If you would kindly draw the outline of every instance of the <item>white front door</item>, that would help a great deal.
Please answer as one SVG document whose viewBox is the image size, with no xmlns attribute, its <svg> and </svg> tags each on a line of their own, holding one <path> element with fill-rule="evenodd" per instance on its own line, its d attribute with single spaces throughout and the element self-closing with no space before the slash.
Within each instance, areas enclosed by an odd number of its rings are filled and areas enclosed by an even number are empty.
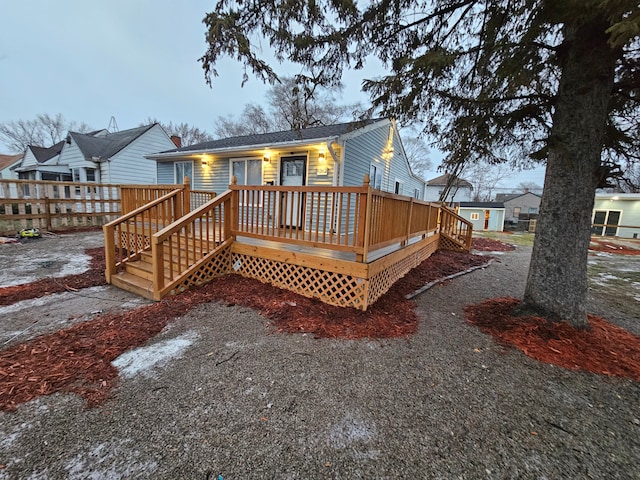
<svg viewBox="0 0 640 480">
<path fill-rule="evenodd" d="M 281 157 L 280 166 L 280 182 L 281 186 L 288 187 L 304 186 L 306 173 L 306 156 L 292 156 L 290 157 Z M 302 199 L 303 192 L 284 192 L 281 202 L 281 216 L 284 220 L 285 225 L 293 227 L 302 227 L 301 210 L 303 204 Z"/>
</svg>

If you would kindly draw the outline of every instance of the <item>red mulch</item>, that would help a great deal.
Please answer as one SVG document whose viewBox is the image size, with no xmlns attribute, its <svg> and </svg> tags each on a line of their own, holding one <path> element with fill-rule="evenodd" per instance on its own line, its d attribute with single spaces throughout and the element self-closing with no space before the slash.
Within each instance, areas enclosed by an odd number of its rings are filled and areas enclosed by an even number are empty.
<svg viewBox="0 0 640 480">
<path fill-rule="evenodd" d="M 480 251 L 494 251 L 498 252 L 511 251 L 515 250 L 516 246 L 502 242 L 494 239 L 478 237 L 474 237 L 472 240 L 472 249 Z"/>
<path fill-rule="evenodd" d="M 197 305 L 217 300 L 225 302 L 229 305 L 242 304 L 255 309 L 271 321 L 276 332 L 307 332 L 319 337 L 344 338 L 384 338 L 404 336 L 414 333 L 417 327 L 417 317 L 413 309 L 414 303 L 406 299 L 405 295 L 414 291 L 426 283 L 486 262 L 486 257 L 453 252 L 440 251 L 434 254 L 398 283 L 365 312 L 350 308 L 339 308 L 252 280 L 235 275 L 227 275 L 200 287 L 151 305 L 120 314 L 111 314 L 70 327 L 0 351 L 0 410 L 14 410 L 17 405 L 41 396 L 59 392 L 74 392 L 84 397 L 89 405 L 94 405 L 109 397 L 112 388 L 118 383 L 118 372 L 110 363 L 125 351 L 143 344 L 162 330 L 169 321 L 184 314 Z M 62 283 L 68 284 L 68 276 Z"/>
<path fill-rule="evenodd" d="M 519 305 L 520 301 L 512 298 L 498 298 L 488 300 L 477 305 L 466 306 L 465 311 L 468 323 L 475 325 L 482 331 L 491 335 L 501 344 L 515 347 L 530 357 L 542 362 L 556 365 L 573 370 L 580 370 L 612 376 L 625 377 L 640 382 L 640 338 L 619 327 L 613 325 L 598 317 L 589 315 L 590 330 L 575 329 L 566 322 L 549 322 L 543 318 L 532 316 L 516 316 L 512 314 L 514 308 Z"/>
<path fill-rule="evenodd" d="M 603 238 L 598 238 L 592 237 L 589 248 L 589 250 L 596 251 L 619 254 L 626 255 L 640 255 L 640 243 L 638 243 L 638 249 L 633 249 L 626 246 L 616 244 Z"/>
<path fill-rule="evenodd" d="M 91 257 L 90 265 L 90 269 L 83 273 L 69 276 L 62 278 L 45 278 L 30 283 L 6 287 L 0 287 L 0 306 L 10 305 L 19 301 L 42 297 L 50 294 L 62 292 L 68 290 L 77 290 L 106 284 L 104 273 L 105 265 L 104 247 L 98 247 L 91 249 L 86 249 L 85 253 Z"/>
</svg>

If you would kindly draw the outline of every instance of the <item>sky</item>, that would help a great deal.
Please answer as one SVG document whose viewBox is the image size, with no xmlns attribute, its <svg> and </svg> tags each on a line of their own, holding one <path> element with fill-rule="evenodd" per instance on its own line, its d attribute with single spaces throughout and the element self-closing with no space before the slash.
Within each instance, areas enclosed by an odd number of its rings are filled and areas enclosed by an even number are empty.
<svg viewBox="0 0 640 480">
<path fill-rule="evenodd" d="M 247 103 L 264 104 L 268 86 L 250 76 L 249 82 L 241 87 L 243 70 L 241 64 L 226 57 L 217 67 L 220 76 L 214 79 L 212 89 L 206 83 L 199 58 L 206 52 L 205 27 L 201 20 L 213 8 L 214 0 L 191 0 L 184 2 L 165 0 L 22 0 L 0 0 L 3 24 L 0 36 L 0 123 L 34 119 L 39 113 L 62 114 L 68 121 L 83 122 L 96 129 L 107 128 L 113 118 L 120 130 L 136 127 L 151 117 L 165 123 L 186 123 L 212 133 L 218 116 L 238 115 Z M 360 90 L 361 80 L 383 74 L 379 66 L 371 64 L 362 71 L 349 72 L 342 78 L 345 86 L 339 101 L 346 104 L 358 102 L 367 103 L 368 99 Z M 544 183 L 544 169 L 513 174 L 501 183 L 504 188 L 516 187 L 520 182 Z M 432 149 L 433 177 L 440 175 L 436 169 L 442 157 L 442 153 Z M 291 75 L 299 72 L 291 65 L 276 67 L 278 74 Z M 4 145 L 0 143 L 0 153 L 9 153 Z"/>
</svg>

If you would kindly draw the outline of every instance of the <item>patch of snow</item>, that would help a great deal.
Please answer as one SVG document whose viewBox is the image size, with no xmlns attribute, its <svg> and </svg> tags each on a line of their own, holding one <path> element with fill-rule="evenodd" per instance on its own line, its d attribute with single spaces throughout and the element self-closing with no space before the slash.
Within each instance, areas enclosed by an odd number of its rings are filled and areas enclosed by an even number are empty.
<svg viewBox="0 0 640 480">
<path fill-rule="evenodd" d="M 76 480 L 113 480 L 135 478 L 142 474 L 148 475 L 158 469 L 157 461 L 140 459 L 141 453 L 135 449 L 131 439 L 124 440 L 111 440 L 107 443 L 102 443 L 97 445 L 85 452 L 80 453 L 66 462 L 65 467 L 68 473 L 67 479 Z"/>
<path fill-rule="evenodd" d="M 33 429 L 33 423 L 24 422 L 14 428 L 12 432 L 8 433 L 3 431 L 0 437 L 0 449 L 5 449 L 12 446 L 19 437 L 26 431 Z"/>
<path fill-rule="evenodd" d="M 338 424 L 334 425 L 329 433 L 329 442 L 331 446 L 337 449 L 343 449 L 350 446 L 354 443 L 368 443 L 376 436 L 376 429 L 375 424 L 369 424 L 363 420 L 348 413 Z"/>
<path fill-rule="evenodd" d="M 159 367 L 167 364 L 170 360 L 181 356 L 186 349 L 194 343 L 198 336 L 193 330 L 178 337 L 159 342 L 152 345 L 147 346 L 128 351 L 116 358 L 112 363 L 120 372 L 124 377 L 133 377 L 139 373 L 150 375 L 149 371 L 155 367 Z"/>
<path fill-rule="evenodd" d="M 85 254 L 76 254 L 66 258 L 66 262 L 62 269 L 58 273 L 54 274 L 54 277 L 62 277 L 82 273 L 88 270 L 91 259 L 91 257 Z"/>
<path fill-rule="evenodd" d="M 21 301 L 7 306 L 0 307 L 0 316 L 21 311 L 24 310 L 42 306 L 51 303 L 58 303 L 69 297 L 76 296 L 76 294 L 69 292 L 63 292 L 63 293 L 48 295 L 38 298 Z M 108 289 L 108 286 L 98 286 L 81 290 L 83 295 L 88 295 L 102 292 Z"/>
</svg>

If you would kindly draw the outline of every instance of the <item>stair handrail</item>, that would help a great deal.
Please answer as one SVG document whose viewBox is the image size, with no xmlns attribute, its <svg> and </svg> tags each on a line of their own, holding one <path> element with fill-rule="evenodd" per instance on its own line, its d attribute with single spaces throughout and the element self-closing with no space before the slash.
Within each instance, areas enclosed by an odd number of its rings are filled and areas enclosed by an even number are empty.
<svg viewBox="0 0 640 480">
<path fill-rule="evenodd" d="M 116 248 L 115 233 L 117 228 L 138 216 L 144 217 L 144 213 L 161 204 L 170 200 L 177 199 L 175 207 L 175 215 L 179 217 L 182 212 L 181 197 L 182 189 L 176 189 L 108 223 L 103 226 L 103 231 L 105 239 L 105 275 L 107 282 L 111 282 L 111 276 L 116 273 L 118 267 L 123 263 L 139 255 L 145 248 L 144 242 L 132 252 L 127 249 L 127 254 L 125 257 L 121 251 L 121 260 L 116 260 Z M 134 235 L 138 236 L 137 229 L 137 225 L 134 224 Z M 119 238 L 118 244 L 122 244 L 122 238 Z M 127 246 L 131 246 L 131 242 L 127 240 Z M 140 233 L 144 234 L 144 225 Z M 130 235 L 131 231 L 126 234 Z"/>
<path fill-rule="evenodd" d="M 151 246 L 154 296 L 159 299 L 168 291 L 178 284 L 208 261 L 210 257 L 232 240 L 231 231 L 231 215 L 230 208 L 233 191 L 227 190 L 164 228 L 153 234 L 151 238 Z M 172 258 L 175 253 L 179 257 L 183 254 L 179 251 L 169 251 L 170 261 L 166 266 L 165 251 L 165 242 L 183 230 L 185 233 L 182 245 L 187 249 L 184 258 L 178 258 L 176 263 Z M 199 227 L 201 230 L 204 222 L 208 232 L 209 227 L 213 228 L 213 238 L 196 238 L 188 232 L 195 232 Z M 202 253 L 203 243 L 207 244 L 212 243 L 216 246 L 198 259 L 195 251 L 189 252 L 187 247 L 199 245 Z M 206 215 L 217 208 L 222 209 L 218 213 L 218 219 L 224 222 L 216 225 L 214 217 L 212 225 Z M 178 235 L 176 245 L 181 246 L 180 234 Z M 169 275 L 167 284 L 165 276 L 168 270 Z M 169 244 L 171 249 L 171 240 Z"/>
<path fill-rule="evenodd" d="M 470 221 L 462 217 L 452 210 L 443 205 L 441 207 L 440 230 L 440 234 L 444 236 L 453 242 L 463 250 L 469 252 L 471 248 L 473 225 Z"/>
</svg>

